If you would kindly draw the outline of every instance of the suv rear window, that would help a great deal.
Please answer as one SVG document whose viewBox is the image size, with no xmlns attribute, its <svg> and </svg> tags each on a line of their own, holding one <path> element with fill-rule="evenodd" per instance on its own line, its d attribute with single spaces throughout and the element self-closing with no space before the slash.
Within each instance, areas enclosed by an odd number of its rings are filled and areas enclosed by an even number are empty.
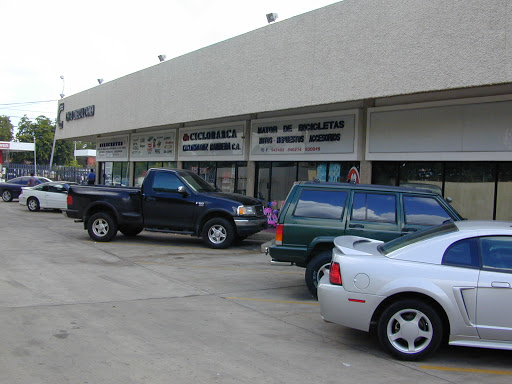
<svg viewBox="0 0 512 384">
<path fill-rule="evenodd" d="M 432 226 L 441 224 L 447 220 L 451 219 L 451 217 L 436 199 L 430 197 L 410 196 L 403 196 L 405 215 L 406 224 L 415 225 L 427 225 Z"/>
<path fill-rule="evenodd" d="M 294 216 L 327 219 L 334 219 L 339 220 L 342 216 L 347 194 L 347 191 L 333 191 L 311 190 L 304 189 L 301 194 L 295 209 Z"/>
</svg>

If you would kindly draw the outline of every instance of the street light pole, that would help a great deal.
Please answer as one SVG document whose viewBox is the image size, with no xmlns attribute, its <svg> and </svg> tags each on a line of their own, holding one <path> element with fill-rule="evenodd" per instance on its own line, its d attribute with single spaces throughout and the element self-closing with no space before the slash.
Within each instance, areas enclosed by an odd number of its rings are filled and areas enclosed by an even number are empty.
<svg viewBox="0 0 512 384">
<path fill-rule="evenodd" d="M 55 150 L 56 139 L 56 135 L 58 122 L 56 123 L 53 142 L 50 160 L 49 169 L 50 167 L 49 171 L 51 172 L 53 161 L 54 154 Z M 62 92 L 60 95 L 61 99 L 64 98 L 65 94 L 64 93 L 64 85 L 65 85 L 64 81 L 64 77 L 62 74 L 60 77 L 61 80 L 62 78 L 62 84 L 63 82 L 62 88 Z"/>
</svg>

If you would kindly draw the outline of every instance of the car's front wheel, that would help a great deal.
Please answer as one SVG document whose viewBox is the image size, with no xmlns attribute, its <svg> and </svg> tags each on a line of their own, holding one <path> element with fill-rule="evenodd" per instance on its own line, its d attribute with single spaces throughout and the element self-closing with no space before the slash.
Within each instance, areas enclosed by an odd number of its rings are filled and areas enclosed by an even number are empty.
<svg viewBox="0 0 512 384">
<path fill-rule="evenodd" d="M 378 323 L 378 335 L 380 342 L 386 350 L 394 356 L 402 360 L 418 360 L 423 358 L 434 352 L 439 346 L 442 340 L 443 334 L 443 326 L 442 321 L 437 311 L 429 305 L 418 300 L 409 299 L 396 302 L 390 305 L 382 314 Z"/>
<path fill-rule="evenodd" d="M 40 210 L 40 204 L 37 198 L 33 197 L 32 197 L 28 199 L 27 204 L 28 209 L 33 212 L 36 212 Z"/>
<path fill-rule="evenodd" d="M 328 250 L 325 250 L 318 253 L 308 264 L 306 268 L 305 277 L 306 284 L 311 294 L 316 298 L 317 296 L 317 291 L 318 283 L 325 273 L 329 270 L 332 257 L 332 251 Z"/>
<path fill-rule="evenodd" d="M 202 236 L 203 240 L 210 248 L 219 249 L 224 249 L 229 247 L 233 242 L 235 238 L 235 231 L 232 224 L 227 220 L 223 218 L 215 218 L 208 221 L 204 226 L 202 232 Z"/>
<path fill-rule="evenodd" d="M 90 217 L 87 223 L 87 227 L 89 235 L 93 240 L 100 242 L 107 242 L 111 240 L 116 236 L 118 229 L 117 224 L 115 220 L 110 214 L 102 212 L 98 212 Z"/>
<path fill-rule="evenodd" d="M 12 192 L 9 190 L 4 190 L 2 193 L 2 198 L 4 202 L 8 202 L 12 201 L 13 197 Z"/>
</svg>

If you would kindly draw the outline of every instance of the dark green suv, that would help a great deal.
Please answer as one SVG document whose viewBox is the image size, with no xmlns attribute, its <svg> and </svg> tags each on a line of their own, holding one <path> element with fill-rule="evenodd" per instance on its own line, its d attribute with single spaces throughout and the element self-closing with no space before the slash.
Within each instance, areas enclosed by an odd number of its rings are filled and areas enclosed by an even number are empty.
<svg viewBox="0 0 512 384">
<path fill-rule="evenodd" d="M 271 257 L 273 262 L 287 262 L 306 268 L 305 279 L 309 290 L 315 297 L 318 282 L 330 264 L 334 238 L 341 235 L 353 235 L 388 241 L 411 232 L 440 224 L 448 220 L 462 220 L 461 216 L 439 194 L 427 189 L 342 183 L 310 182 L 297 182 L 291 189 L 279 216 L 275 239 L 265 250 Z"/>
</svg>

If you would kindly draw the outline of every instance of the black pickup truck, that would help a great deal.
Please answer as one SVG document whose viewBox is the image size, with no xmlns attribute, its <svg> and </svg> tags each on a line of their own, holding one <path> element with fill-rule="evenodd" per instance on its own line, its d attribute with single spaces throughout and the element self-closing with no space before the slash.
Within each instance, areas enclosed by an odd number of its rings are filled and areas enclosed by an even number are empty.
<svg viewBox="0 0 512 384">
<path fill-rule="evenodd" d="M 83 222 L 92 240 L 104 242 L 112 240 L 119 231 L 127 236 L 135 236 L 144 229 L 148 231 L 188 234 L 201 237 L 209 247 L 220 249 L 229 247 L 235 239 L 243 239 L 267 227 L 267 220 L 260 200 L 239 194 L 222 193 L 197 175 L 186 170 L 170 169 L 150 169 L 147 173 L 141 188 L 131 187 L 88 186 L 71 186 L 68 192 L 66 216 L 78 222 Z"/>
</svg>

